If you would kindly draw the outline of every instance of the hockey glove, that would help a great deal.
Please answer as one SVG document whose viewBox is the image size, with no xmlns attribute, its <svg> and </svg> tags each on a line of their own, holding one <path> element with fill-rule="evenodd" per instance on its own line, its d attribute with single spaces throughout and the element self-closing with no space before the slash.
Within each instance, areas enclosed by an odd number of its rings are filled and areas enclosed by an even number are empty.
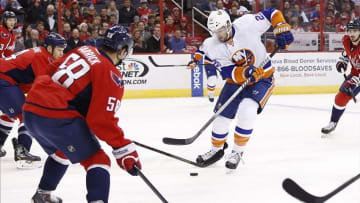
<svg viewBox="0 0 360 203">
<path fill-rule="evenodd" d="M 352 76 L 351 78 L 347 80 L 344 86 L 347 89 L 351 88 L 352 90 L 359 86 L 360 84 L 360 78 L 356 76 Z"/>
<path fill-rule="evenodd" d="M 257 68 L 254 66 L 239 66 L 235 69 L 234 74 L 235 80 L 238 84 L 242 84 L 244 82 L 249 78 L 251 78 L 250 82 L 257 82 L 264 76 L 264 72 L 263 68 Z"/>
<path fill-rule="evenodd" d="M 285 23 L 281 23 L 274 27 L 274 29 L 275 41 L 282 50 L 286 50 L 294 40 L 293 34 L 290 32 L 291 28 L 291 27 L 289 24 Z"/>
<path fill-rule="evenodd" d="M 346 72 L 348 63 L 349 62 L 349 58 L 346 54 L 344 50 L 339 58 L 338 62 L 336 64 L 336 68 L 339 73 L 341 73 Z"/>
<path fill-rule="evenodd" d="M 139 160 L 138 154 L 135 148 L 135 144 L 134 143 L 130 143 L 120 148 L 113 150 L 113 152 L 112 152 L 115 157 L 118 164 L 121 168 L 125 170 L 130 174 L 134 176 L 138 175 L 137 169 L 134 168 L 134 164 L 136 164 L 141 170 L 141 164 Z"/>
<path fill-rule="evenodd" d="M 197 66 L 198 66 L 199 63 L 200 62 L 194 59 L 192 59 L 187 65 L 187 69 L 193 69 Z"/>
</svg>

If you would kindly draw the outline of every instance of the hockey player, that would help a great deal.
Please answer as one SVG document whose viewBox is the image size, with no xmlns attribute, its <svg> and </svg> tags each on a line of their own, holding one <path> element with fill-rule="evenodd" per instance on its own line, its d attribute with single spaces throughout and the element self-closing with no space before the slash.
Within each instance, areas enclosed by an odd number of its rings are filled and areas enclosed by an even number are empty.
<svg viewBox="0 0 360 203">
<path fill-rule="evenodd" d="M 43 174 L 38 188 L 31 200 L 35 203 L 57 203 L 63 201 L 50 193 L 56 188 L 65 173 L 68 166 L 67 158 L 73 163 L 79 163 L 86 169 L 86 185 L 88 193 L 86 197 L 88 202 L 108 202 L 110 179 L 109 169 L 110 165 L 110 160 L 101 147 L 96 137 L 106 142 L 113 148 L 113 153 L 119 166 L 133 175 L 137 175 L 137 171 L 134 167 L 135 163 L 140 169 L 141 166 L 135 146 L 129 139 L 124 138 L 124 133 L 118 125 L 118 119 L 115 115 L 120 106 L 124 88 L 124 84 L 120 72 L 115 68 L 132 50 L 133 41 L 127 28 L 119 25 L 114 25 L 105 32 L 102 50 L 88 46 L 83 46 L 75 49 L 50 65 L 50 75 L 37 77 L 28 95 L 24 107 L 24 117 L 25 125 L 44 150 L 49 155 L 45 164 Z"/>
<path fill-rule="evenodd" d="M 66 46 L 66 41 L 62 36 L 56 33 L 50 33 L 45 39 L 43 46 L 24 50 L 5 58 L 0 59 L 0 110 L 6 115 L 7 119 L 3 116 L 0 120 L 0 157 L 5 156 L 6 152 L 2 148 L 16 118 L 20 120 L 20 125 L 18 129 L 18 139 L 13 138 L 14 151 L 16 164 L 18 168 L 27 168 L 38 167 L 40 162 L 40 158 L 29 153 L 32 142 L 32 140 L 22 121 L 22 107 L 25 101 L 25 95 L 31 86 L 36 76 L 47 74 L 47 65 L 55 59 L 59 58 L 63 55 L 63 51 Z"/>
<path fill-rule="evenodd" d="M 216 84 L 217 82 L 217 73 L 216 68 L 214 64 L 206 55 L 204 56 L 204 52 L 199 49 L 195 52 L 194 57 L 188 64 L 188 69 L 194 69 L 199 64 L 200 60 L 204 57 L 204 61 L 203 59 L 205 66 L 205 71 L 207 78 L 207 90 L 209 101 L 212 102 L 214 101 Z"/>
<path fill-rule="evenodd" d="M 261 41 L 261 35 L 268 30 L 271 25 L 273 26 L 277 44 L 284 50 L 293 42 L 293 36 L 290 31 L 291 27 L 286 22 L 281 12 L 275 9 L 271 8 L 262 11 L 256 14 L 248 14 L 236 19 L 232 24 L 228 14 L 222 10 L 214 11 L 210 13 L 207 24 L 212 36 L 204 41 L 200 49 L 203 54 L 216 65 L 216 68 L 220 70 L 220 74 L 226 81 L 215 107 L 215 112 L 225 103 L 247 78 L 251 78 L 251 83 L 246 87 L 242 91 L 220 114 L 214 121 L 212 133 L 212 147 L 210 151 L 197 157 L 196 162 L 205 166 L 212 164 L 221 159 L 224 155 L 224 150 L 227 146 L 226 141 L 231 121 L 237 116 L 237 120 L 234 137 L 234 143 L 232 151 L 227 160 L 225 166 L 231 169 L 236 169 L 243 155 L 244 149 L 253 131 L 257 115 L 261 113 L 274 88 L 274 79 L 273 77 L 274 69 L 269 61 L 264 67 L 259 67 L 260 63 L 266 59 L 266 50 Z"/>
<path fill-rule="evenodd" d="M 359 45 L 360 41 L 360 18 L 355 18 L 347 24 L 347 33 L 343 38 L 343 42 L 344 50 L 341 55 L 336 65 L 336 68 L 339 73 L 345 74 L 349 61 L 351 65 L 351 71 L 342 84 L 337 95 L 335 97 L 335 101 L 333 106 L 331 115 L 330 122 L 327 126 L 321 129 L 321 131 L 325 136 L 335 130 L 337 124 L 345 110 L 347 104 L 352 98 L 350 91 L 352 91 L 354 96 L 358 95 L 360 91 L 360 65 L 359 61 L 360 47 Z"/>
</svg>

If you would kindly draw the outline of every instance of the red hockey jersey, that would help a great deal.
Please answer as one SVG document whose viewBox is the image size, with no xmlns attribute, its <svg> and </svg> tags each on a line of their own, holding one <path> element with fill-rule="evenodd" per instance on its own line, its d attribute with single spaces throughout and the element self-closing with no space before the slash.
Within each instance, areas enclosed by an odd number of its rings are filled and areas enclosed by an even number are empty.
<svg viewBox="0 0 360 203">
<path fill-rule="evenodd" d="M 1 58 L 8 57 L 13 54 L 15 47 L 15 43 L 16 37 L 14 31 L 9 32 L 8 29 L 3 26 L 0 26 L 0 56 Z"/>
<path fill-rule="evenodd" d="M 22 89 L 25 94 L 31 87 L 31 85 L 34 81 L 35 77 L 42 75 L 47 74 L 47 68 L 48 64 L 54 60 L 53 56 L 43 47 L 34 47 L 36 48 L 27 49 L 12 55 L 6 58 L 0 58 L 0 78 L 9 82 L 14 85 L 19 85 Z"/>
<path fill-rule="evenodd" d="M 50 118 L 69 118 L 80 117 L 85 119 L 88 125 L 97 137 L 105 141 L 114 148 L 120 147 L 130 143 L 130 140 L 124 138 L 123 131 L 118 125 L 118 120 L 115 116 L 116 111 L 119 109 L 124 89 L 123 81 L 121 75 L 112 62 L 105 54 L 94 47 L 87 46 L 83 46 L 73 50 L 49 65 L 50 75 L 41 76 L 36 78 L 32 88 L 29 92 L 23 110 Z"/>
<path fill-rule="evenodd" d="M 346 34 L 343 38 L 343 43 L 346 54 L 349 57 L 351 66 L 352 66 L 351 71 L 351 75 L 354 76 L 360 76 L 360 57 L 359 59 L 360 51 L 360 45 L 356 46 L 353 46 L 351 42 L 350 37 L 347 35 Z"/>
</svg>

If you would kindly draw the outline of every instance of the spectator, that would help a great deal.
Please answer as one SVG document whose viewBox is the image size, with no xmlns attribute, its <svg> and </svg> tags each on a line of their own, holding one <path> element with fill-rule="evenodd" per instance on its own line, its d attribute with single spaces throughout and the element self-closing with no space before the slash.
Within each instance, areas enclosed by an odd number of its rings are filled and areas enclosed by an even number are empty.
<svg viewBox="0 0 360 203">
<path fill-rule="evenodd" d="M 216 10 L 223 10 L 226 11 L 230 16 L 230 13 L 228 9 L 224 7 L 224 4 L 222 0 L 217 0 L 216 5 Z"/>
<path fill-rule="evenodd" d="M 329 12 L 332 11 L 334 15 L 333 17 L 338 14 L 337 10 L 335 8 L 335 3 L 332 1 L 328 1 L 327 7 L 327 11 L 326 14 L 327 16 Z"/>
<path fill-rule="evenodd" d="M 355 7 L 352 12 L 351 17 L 352 18 L 356 18 L 360 16 L 360 2 L 359 2 L 355 4 Z"/>
<path fill-rule="evenodd" d="M 134 16 L 133 22 L 130 24 L 129 28 L 130 32 L 133 32 L 137 25 L 140 20 L 140 17 L 138 16 Z"/>
<path fill-rule="evenodd" d="M 310 26 L 309 31 L 312 32 L 320 32 L 320 19 L 316 17 L 315 17 L 313 18 L 312 19 L 312 24 Z"/>
<path fill-rule="evenodd" d="M 149 33 L 152 33 L 155 23 L 156 18 L 154 14 L 150 14 L 148 17 L 148 23 L 147 30 L 151 32 Z"/>
<path fill-rule="evenodd" d="M 163 9 L 164 13 L 163 11 L 164 19 L 166 19 L 170 14 L 171 16 L 171 11 L 167 8 L 166 1 L 167 0 L 163 0 Z M 158 8 L 155 13 L 159 14 L 160 13 L 160 9 Z"/>
<path fill-rule="evenodd" d="M 110 27 L 115 24 L 117 24 L 118 21 L 117 20 L 115 15 L 113 13 L 111 16 L 110 14 L 109 23 Z"/>
<path fill-rule="evenodd" d="M 232 22 L 237 18 L 239 17 L 238 12 L 238 8 L 236 6 L 232 6 L 230 12 L 230 18 Z"/>
<path fill-rule="evenodd" d="M 39 39 L 39 34 L 38 30 L 34 29 L 32 29 L 31 32 L 31 38 L 26 40 L 24 43 L 26 49 L 40 46 L 41 44 L 42 46 L 42 42 Z"/>
<path fill-rule="evenodd" d="M 192 34 L 191 26 L 188 23 L 188 21 L 186 17 L 184 15 L 181 19 L 180 28 L 182 33 L 182 37 L 186 37 L 184 38 L 191 36 Z"/>
<path fill-rule="evenodd" d="M 41 4 L 40 0 L 34 0 L 34 2 L 30 7 L 26 9 L 25 21 L 30 24 L 34 24 L 40 20 L 42 19 L 43 9 L 41 5 Z"/>
<path fill-rule="evenodd" d="M 285 22 L 290 22 L 290 21 L 292 17 L 292 13 L 289 9 L 289 11 L 286 11 L 284 14 L 284 19 L 287 21 Z"/>
<path fill-rule="evenodd" d="M 145 30 L 145 23 L 143 21 L 139 21 L 137 24 L 136 29 L 140 31 L 140 34 L 143 40 L 144 39 L 146 41 L 151 37 L 151 33 Z"/>
<path fill-rule="evenodd" d="M 310 19 L 311 19 L 312 22 L 314 18 L 316 18 L 320 19 L 320 5 L 318 2 L 315 7 L 315 11 L 311 13 Z"/>
<path fill-rule="evenodd" d="M 66 53 L 73 49 L 77 47 L 82 46 L 84 45 L 83 41 L 80 40 L 80 33 L 78 29 L 76 27 L 75 30 L 74 28 L 72 32 L 72 36 L 67 42 L 67 46 L 65 50 L 64 49 L 64 53 Z"/>
<path fill-rule="evenodd" d="M 31 24 L 25 23 L 22 28 L 22 37 L 24 42 L 28 39 L 32 38 L 31 37 L 31 33 L 32 29 Z"/>
<path fill-rule="evenodd" d="M 56 32 L 58 25 L 57 21 L 58 21 L 57 15 L 56 17 L 55 14 L 55 9 L 54 5 L 50 4 L 47 7 L 46 11 L 45 22 L 45 29 L 51 32 Z"/>
<path fill-rule="evenodd" d="M 344 3 L 343 6 L 343 10 L 342 11 L 347 13 L 349 17 L 352 15 L 352 8 L 350 3 Z"/>
<path fill-rule="evenodd" d="M 348 17 L 344 15 L 340 17 L 341 21 L 341 23 L 338 23 L 336 26 L 336 31 L 339 32 L 346 32 L 346 26 L 348 23 Z"/>
<path fill-rule="evenodd" d="M 240 0 L 240 6 L 243 6 L 247 8 L 247 10 L 252 11 L 252 7 L 249 2 L 248 0 Z"/>
<path fill-rule="evenodd" d="M 283 9 L 282 12 L 285 13 L 288 11 L 290 11 L 290 2 L 287 0 L 288 1 L 284 1 L 283 5 Z"/>
<path fill-rule="evenodd" d="M 88 30 L 88 24 L 84 22 L 80 24 L 79 29 L 80 27 L 80 32 L 79 36 L 80 40 L 84 42 L 85 41 L 90 37 L 90 32 Z"/>
<path fill-rule="evenodd" d="M 161 51 L 160 48 L 160 43 L 161 33 L 160 28 L 159 26 L 155 26 L 154 29 L 153 34 L 147 42 L 147 51 L 150 52 L 155 53 L 159 53 Z M 166 38 L 164 36 L 164 48 L 167 53 L 171 52 L 169 48 L 168 48 L 169 46 L 167 42 L 168 42 Z"/>
<path fill-rule="evenodd" d="M 182 34 L 180 28 L 177 28 L 174 32 L 174 37 L 169 40 L 169 43 L 171 48 L 174 54 L 175 53 L 182 53 L 186 51 L 186 46 L 185 39 L 181 37 Z"/>
<path fill-rule="evenodd" d="M 180 9 L 178 7 L 174 7 L 172 10 L 172 16 L 174 20 L 174 24 L 176 25 L 180 25 L 181 16 Z"/>
<path fill-rule="evenodd" d="M 148 15 L 150 14 L 154 14 L 154 12 L 150 7 L 149 9 L 147 0 L 140 0 L 140 7 L 137 8 L 137 11 L 140 17 L 144 17 L 143 16 L 147 18 L 145 19 L 148 19 Z"/>
<path fill-rule="evenodd" d="M 174 24 L 174 21 L 172 15 L 169 15 L 166 20 L 165 28 L 164 29 L 164 33 L 166 34 L 170 37 L 171 37 L 173 33 L 178 26 Z"/>
<path fill-rule="evenodd" d="M 25 49 L 24 42 L 24 37 L 23 39 L 22 33 L 23 27 L 21 26 L 19 26 L 15 29 L 14 30 L 16 38 L 15 45 L 14 53 L 16 53 Z"/>
<path fill-rule="evenodd" d="M 301 23 L 305 23 L 303 22 L 307 23 L 309 22 L 308 17 L 307 19 L 305 12 L 300 9 L 300 5 L 296 4 L 294 6 L 294 10 L 292 12 L 292 16 L 295 17 L 299 18 L 300 22 Z"/>
<path fill-rule="evenodd" d="M 109 16 L 107 14 L 107 9 L 106 8 L 102 8 L 100 12 L 101 21 L 104 22 L 108 22 L 109 18 Z"/>
<path fill-rule="evenodd" d="M 328 15 L 327 17 L 326 15 L 324 26 L 324 32 L 336 32 L 336 28 L 333 22 L 334 22 L 332 17 Z"/>
<path fill-rule="evenodd" d="M 292 28 L 291 31 L 294 33 L 301 32 L 305 32 L 303 28 L 300 24 L 299 19 L 298 17 L 293 16 L 290 21 L 290 24 Z"/>
<path fill-rule="evenodd" d="M 95 16 L 93 22 L 90 26 L 91 29 L 95 29 L 99 30 L 101 27 L 101 17 L 99 16 Z"/>
<path fill-rule="evenodd" d="M 69 40 L 71 36 L 71 27 L 69 23 L 67 22 L 66 21 L 63 25 L 62 33 L 60 34 L 66 39 L 64 40 Z"/>
<path fill-rule="evenodd" d="M 89 7 L 88 12 L 88 14 L 87 18 L 85 18 L 87 22 L 88 23 L 92 24 L 94 19 L 97 15 L 97 12 L 94 5 L 92 3 Z"/>
<path fill-rule="evenodd" d="M 107 16 L 115 15 L 116 20 L 114 24 L 117 24 L 119 21 L 119 12 L 116 7 L 116 2 L 112 0 L 112 1 L 109 2 L 109 5 L 107 11 Z"/>
<path fill-rule="evenodd" d="M 131 1 L 129 0 L 124 0 L 123 6 L 119 9 L 119 24 L 123 24 L 130 25 L 132 23 L 134 16 L 138 16 L 139 15 L 135 8 L 131 5 Z"/>
<path fill-rule="evenodd" d="M 105 32 L 109 27 L 109 24 L 106 22 L 102 22 L 101 26 L 102 24 L 100 31 L 99 29 L 99 34 L 100 36 L 104 36 Z"/>
<path fill-rule="evenodd" d="M 24 14 L 24 10 L 20 3 L 16 0 L 1 0 L 0 5 L 1 3 L 1 8 L 5 8 L 2 10 L 12 11 L 16 14 L 18 14 L 16 15 Z"/>
<path fill-rule="evenodd" d="M 79 4 L 80 7 L 90 7 L 90 5 L 92 5 L 90 1 L 86 0 L 81 0 Z"/>
<path fill-rule="evenodd" d="M 207 1 L 203 1 L 202 5 L 201 6 L 201 10 L 204 11 L 204 12 L 209 14 L 212 10 L 213 11 L 217 9 L 216 7 L 216 3 L 215 0 L 211 0 Z"/>
<path fill-rule="evenodd" d="M 69 23 L 69 24 L 71 28 L 72 29 L 77 27 L 77 21 L 75 17 L 76 16 L 73 16 L 70 9 L 65 8 L 64 13 L 63 21 Z"/>
<path fill-rule="evenodd" d="M 44 42 L 44 41 L 46 37 L 49 32 L 46 29 L 45 31 L 44 22 L 42 21 L 38 21 L 36 25 L 36 29 L 38 30 L 39 34 L 39 40 L 43 42 Z"/>
<path fill-rule="evenodd" d="M 147 52 L 146 45 L 145 41 L 141 34 L 141 31 L 139 29 L 135 29 L 132 34 L 134 40 L 134 44 L 133 51 L 135 53 Z"/>
<path fill-rule="evenodd" d="M 85 45 L 93 46 L 98 47 L 102 47 L 103 38 L 99 36 L 99 30 L 97 29 L 93 29 L 91 32 L 91 37 L 89 38 L 85 41 Z"/>
</svg>

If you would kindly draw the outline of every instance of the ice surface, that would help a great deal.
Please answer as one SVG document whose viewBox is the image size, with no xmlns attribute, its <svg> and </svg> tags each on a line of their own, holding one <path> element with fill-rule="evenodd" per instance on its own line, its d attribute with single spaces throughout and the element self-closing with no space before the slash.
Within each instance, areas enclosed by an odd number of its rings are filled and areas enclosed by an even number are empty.
<svg viewBox="0 0 360 203">
<path fill-rule="evenodd" d="M 228 175 L 224 165 L 224 159 L 209 168 L 200 169 L 146 149 L 138 148 L 143 166 L 143 171 L 170 203 L 287 203 L 298 202 L 284 191 L 281 186 L 282 181 L 288 177 L 292 178 L 312 194 L 321 196 L 330 192 L 344 182 L 360 172 L 360 106 L 355 104 L 351 101 L 336 130 L 329 138 L 321 139 L 320 129 L 328 123 L 335 94 L 327 95 L 276 95 L 272 96 L 266 108 L 259 118 L 244 156 L 245 165 L 239 165 L 238 170 Z M 182 138 L 193 136 L 210 117 L 212 113 L 213 104 L 208 102 L 207 98 L 174 98 L 170 99 L 155 99 L 123 100 L 120 112 L 120 124 L 128 137 L 137 141 L 186 158 L 194 160 L 198 154 L 209 151 L 211 126 L 193 144 L 186 146 L 172 146 L 163 144 L 161 140 L 163 136 Z M 13 135 L 8 138 L 5 148 L 9 154 L 1 160 L 1 203 L 18 203 L 29 202 L 40 180 L 42 169 L 28 170 L 17 170 L 14 165 L 11 141 Z M 156 203 L 160 201 L 139 177 L 132 177 L 118 167 L 111 154 L 111 149 L 105 143 L 101 144 L 112 159 L 110 203 Z M 86 202 L 85 170 L 78 164 L 70 167 L 58 187 L 55 194 L 63 198 L 65 203 Z M 330 203 L 351 203 L 360 202 L 360 182 L 359 180 L 328 201 Z M 31 153 L 39 155 L 45 160 L 46 155 L 35 141 Z M 234 127 L 232 125 L 228 142 L 232 145 Z M 190 172 L 199 172 L 198 176 L 190 176 Z"/>
</svg>

